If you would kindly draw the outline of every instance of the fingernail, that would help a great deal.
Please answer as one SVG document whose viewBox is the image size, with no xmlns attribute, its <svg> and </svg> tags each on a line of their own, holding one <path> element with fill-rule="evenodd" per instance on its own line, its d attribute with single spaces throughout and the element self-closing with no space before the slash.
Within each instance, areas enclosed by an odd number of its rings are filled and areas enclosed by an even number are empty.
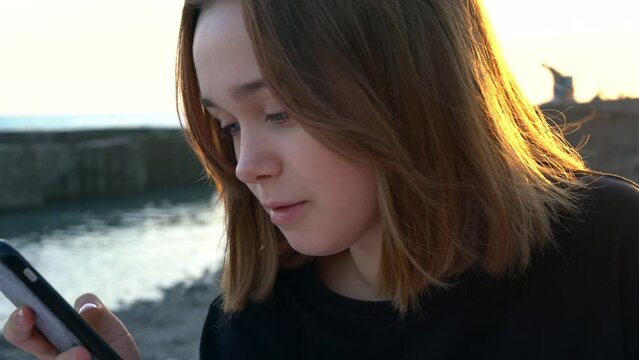
<svg viewBox="0 0 639 360">
<path fill-rule="evenodd" d="M 18 325 L 22 325 L 21 326 L 26 324 L 26 317 L 25 310 L 22 308 L 20 308 L 17 313 L 16 316 L 16 321 Z"/>
<path fill-rule="evenodd" d="M 77 347 L 73 352 L 73 359 L 76 360 L 81 360 L 90 359 L 91 356 L 87 350 L 81 347 Z"/>
<path fill-rule="evenodd" d="M 98 305 L 97 305 L 93 303 L 86 303 L 80 307 L 78 311 L 80 314 L 87 310 L 92 309 L 98 308 Z"/>
</svg>

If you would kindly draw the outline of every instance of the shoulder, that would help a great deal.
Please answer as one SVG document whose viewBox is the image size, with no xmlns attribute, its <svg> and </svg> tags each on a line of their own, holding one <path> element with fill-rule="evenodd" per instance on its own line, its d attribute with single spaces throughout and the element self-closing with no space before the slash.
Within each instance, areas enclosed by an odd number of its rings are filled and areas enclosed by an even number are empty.
<svg viewBox="0 0 639 360">
<path fill-rule="evenodd" d="M 200 359 L 236 359 L 240 358 L 247 359 L 260 358 L 257 348 L 267 354 L 274 349 L 267 349 L 274 345 L 269 338 L 270 330 L 264 326 L 273 323 L 264 319 L 270 315 L 261 304 L 249 303 L 239 312 L 232 314 L 224 313 L 222 309 L 222 298 L 220 294 L 210 305 L 202 333 L 200 347 Z"/>
<path fill-rule="evenodd" d="M 585 188 L 579 191 L 580 201 L 579 205 L 581 212 L 580 216 L 564 218 L 558 223 L 572 233 L 577 233 L 588 238 L 598 237 L 609 240 L 634 240 L 639 243 L 639 185 L 627 179 L 616 175 L 599 173 L 594 173 L 582 178 Z"/>
<path fill-rule="evenodd" d="M 217 346 L 215 336 L 219 324 L 223 317 L 223 314 L 221 306 L 222 295 L 218 295 L 212 302 L 209 307 L 208 310 L 203 327 L 200 342 L 200 358 L 205 359 L 214 358 L 214 354 L 217 350 Z"/>
<path fill-rule="evenodd" d="M 586 188 L 579 190 L 581 215 L 561 217 L 554 227 L 556 251 L 550 251 L 556 256 L 544 256 L 539 258 L 539 271 L 570 283 L 580 284 L 583 288 L 596 289 L 608 289 L 604 292 L 623 293 L 634 298 L 639 295 L 620 291 L 620 287 L 625 288 L 631 284 L 639 284 L 639 186 L 631 181 L 615 175 L 594 173 L 582 178 Z"/>
<path fill-rule="evenodd" d="M 573 227 L 573 233 L 579 234 L 576 241 L 599 245 L 594 247 L 599 250 L 598 255 L 610 254 L 609 260 L 616 264 L 622 278 L 629 280 L 629 276 L 639 283 L 639 185 L 629 180 L 619 176 L 608 174 L 596 174 L 585 179 L 588 184 L 583 204 L 584 212 L 582 221 Z M 610 251 L 605 251 L 606 247 Z"/>
<path fill-rule="evenodd" d="M 233 314 L 224 313 L 222 309 L 222 294 L 214 299 L 209 308 L 202 332 L 200 347 L 200 359 L 204 360 L 209 359 L 215 359 L 258 358 L 256 354 L 248 354 L 255 348 L 254 343 L 254 337 L 258 337 L 263 333 L 259 328 L 261 322 L 259 312 L 259 308 L 252 304 L 247 305 L 244 309 L 237 313 Z"/>
<path fill-rule="evenodd" d="M 608 243 L 613 253 L 603 259 L 607 260 L 603 265 L 597 264 L 590 265 L 600 273 L 609 267 L 617 276 L 609 280 L 615 288 L 609 292 L 617 294 L 619 310 L 624 337 L 624 342 L 626 354 L 633 358 L 639 357 L 639 282 L 639 186 L 631 181 L 620 177 L 606 174 L 601 174 L 594 178 L 590 185 L 589 196 L 592 202 L 589 206 L 586 218 L 585 232 L 603 243 Z M 605 255 L 605 251 L 600 252 Z"/>
<path fill-rule="evenodd" d="M 283 338 L 294 336 L 290 331 L 295 326 L 289 326 L 296 313 L 297 303 L 295 292 L 302 289 L 293 283 L 300 281 L 300 270 L 279 270 L 272 296 L 260 303 L 249 301 L 243 309 L 233 314 L 223 313 L 222 306 L 223 299 L 221 295 L 214 299 L 209 308 L 202 332 L 200 347 L 200 359 L 233 359 L 282 358 L 292 350 L 283 344 Z M 283 337 L 282 333 L 288 335 Z"/>
<path fill-rule="evenodd" d="M 581 178 L 586 187 L 575 191 L 579 198 L 579 214 L 563 215 L 553 224 L 554 246 L 541 249 L 532 259 L 533 268 L 529 275 L 539 277 L 545 283 L 554 283 L 576 293 L 586 290 L 590 291 L 583 296 L 597 296 L 596 293 L 619 294 L 618 285 L 639 281 L 639 269 L 635 269 L 639 263 L 639 187 L 631 181 L 614 175 L 593 173 Z"/>
<path fill-rule="evenodd" d="M 637 210 L 639 210 L 639 185 L 623 177 L 611 174 L 597 173 L 586 177 L 582 179 L 587 186 L 587 194 L 597 207 L 625 218 L 638 215 Z M 599 214 L 603 215 L 600 210 Z"/>
</svg>

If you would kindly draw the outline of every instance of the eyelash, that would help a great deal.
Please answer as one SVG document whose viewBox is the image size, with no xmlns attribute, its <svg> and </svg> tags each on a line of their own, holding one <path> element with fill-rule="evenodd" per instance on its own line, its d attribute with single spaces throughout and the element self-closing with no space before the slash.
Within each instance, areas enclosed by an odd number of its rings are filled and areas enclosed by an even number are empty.
<svg viewBox="0 0 639 360">
<path fill-rule="evenodd" d="M 276 123 L 282 123 L 288 119 L 288 115 L 283 112 L 279 113 L 267 115 L 264 121 L 267 121 Z M 228 135 L 233 136 L 237 135 L 240 131 L 239 125 L 238 121 L 225 126 L 221 128 L 222 132 Z"/>
</svg>

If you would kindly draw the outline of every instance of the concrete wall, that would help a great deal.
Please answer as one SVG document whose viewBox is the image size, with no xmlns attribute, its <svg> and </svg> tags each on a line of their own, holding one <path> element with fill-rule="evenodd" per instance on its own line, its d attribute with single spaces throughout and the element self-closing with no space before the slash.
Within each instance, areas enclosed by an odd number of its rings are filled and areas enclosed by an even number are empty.
<svg viewBox="0 0 639 360">
<path fill-rule="evenodd" d="M 64 132 L 18 132 L 0 133 L 0 210 L 40 206 L 49 202 L 72 199 L 123 196 L 161 188 L 195 186 L 204 186 L 202 169 L 186 143 L 180 129 L 131 129 Z"/>
<path fill-rule="evenodd" d="M 614 101 L 602 101 L 567 106 L 550 105 L 541 107 L 545 109 L 551 108 L 562 111 L 569 123 L 592 118 L 584 123 L 578 130 L 565 136 L 573 145 L 577 145 L 582 138 L 587 137 L 586 145 L 580 151 L 587 164 L 595 170 L 618 174 L 639 183 L 639 99 L 629 99 Z"/>
<path fill-rule="evenodd" d="M 192 186 L 204 186 L 202 169 L 187 145 L 180 130 L 150 129 L 134 130 L 103 130 L 97 131 L 0 133 L 0 210 L 39 206 L 46 203 L 70 199 L 122 196 L 160 188 Z M 589 140 L 581 152 L 588 164 L 595 170 L 615 173 L 639 182 L 639 99 L 561 106 L 556 104 L 542 107 L 563 111 L 569 122 L 586 117 L 595 110 L 595 118 L 566 138 L 575 146 L 583 136 L 589 136 Z"/>
</svg>

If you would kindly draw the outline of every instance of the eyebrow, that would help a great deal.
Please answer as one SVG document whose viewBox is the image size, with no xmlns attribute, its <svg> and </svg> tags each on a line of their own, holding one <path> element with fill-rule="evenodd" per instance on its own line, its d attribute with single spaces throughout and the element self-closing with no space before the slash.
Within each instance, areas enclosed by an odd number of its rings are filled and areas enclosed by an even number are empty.
<svg viewBox="0 0 639 360">
<path fill-rule="evenodd" d="M 248 97 L 266 86 L 265 82 L 261 78 L 236 86 L 230 91 L 231 97 L 236 102 L 245 98 Z M 211 100 L 206 98 L 202 98 L 201 103 L 206 107 L 213 107 L 220 108 Z"/>
</svg>

